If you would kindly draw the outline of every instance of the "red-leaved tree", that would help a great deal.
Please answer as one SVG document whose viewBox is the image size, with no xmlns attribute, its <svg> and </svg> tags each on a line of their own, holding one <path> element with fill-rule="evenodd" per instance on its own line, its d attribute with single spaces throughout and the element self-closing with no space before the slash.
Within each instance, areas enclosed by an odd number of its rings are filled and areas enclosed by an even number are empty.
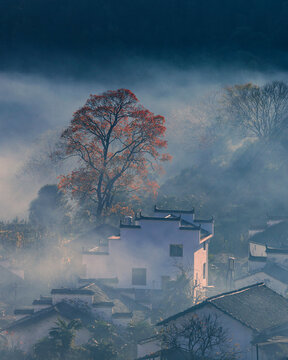
<svg viewBox="0 0 288 360">
<path fill-rule="evenodd" d="M 108 91 L 100 95 L 90 95 L 85 105 L 75 112 L 69 126 L 61 135 L 64 142 L 64 157 L 76 156 L 79 160 L 79 166 L 69 174 L 60 177 L 59 188 L 69 191 L 77 199 L 88 199 L 94 202 L 97 217 L 120 208 L 124 205 L 117 203 L 115 197 L 120 193 L 141 190 L 156 192 L 158 186 L 156 182 L 151 180 L 149 176 L 152 171 L 160 171 L 159 161 L 170 160 L 170 154 L 161 154 L 161 149 L 166 148 L 168 142 L 164 139 L 165 129 L 165 120 L 163 116 L 155 115 L 140 105 L 138 100 L 132 92 L 126 89 L 121 89 L 114 91 Z"/>
</svg>

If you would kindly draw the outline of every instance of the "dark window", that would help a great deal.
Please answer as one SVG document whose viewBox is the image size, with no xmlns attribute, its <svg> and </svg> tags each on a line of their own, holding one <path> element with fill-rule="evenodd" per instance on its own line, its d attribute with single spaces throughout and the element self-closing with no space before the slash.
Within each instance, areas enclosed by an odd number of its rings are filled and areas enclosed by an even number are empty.
<svg viewBox="0 0 288 360">
<path fill-rule="evenodd" d="M 132 285 L 146 285 L 146 269 L 144 268 L 133 268 L 132 271 Z"/>
<path fill-rule="evenodd" d="M 203 245 L 203 250 L 206 250 L 206 242 L 204 242 Z"/>
<path fill-rule="evenodd" d="M 170 245 L 170 256 L 173 257 L 183 257 L 183 245 L 173 244 L 174 245 Z"/>
<path fill-rule="evenodd" d="M 206 263 L 204 263 L 203 266 L 203 279 L 207 278 L 206 277 Z"/>
</svg>

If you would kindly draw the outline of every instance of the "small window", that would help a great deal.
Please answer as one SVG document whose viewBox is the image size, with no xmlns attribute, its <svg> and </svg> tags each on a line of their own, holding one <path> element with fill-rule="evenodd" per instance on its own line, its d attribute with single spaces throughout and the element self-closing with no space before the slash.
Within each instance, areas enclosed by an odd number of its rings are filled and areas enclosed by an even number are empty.
<svg viewBox="0 0 288 360">
<path fill-rule="evenodd" d="M 203 279 L 207 278 L 206 277 L 206 263 L 203 263 Z"/>
<path fill-rule="evenodd" d="M 146 269 L 144 268 L 133 268 L 132 271 L 132 285 L 146 285 Z"/>
<path fill-rule="evenodd" d="M 203 245 L 203 250 L 206 250 L 206 242 L 204 242 Z"/>
<path fill-rule="evenodd" d="M 183 245 L 173 244 L 174 245 L 170 245 L 170 256 L 173 257 L 183 257 Z"/>
</svg>

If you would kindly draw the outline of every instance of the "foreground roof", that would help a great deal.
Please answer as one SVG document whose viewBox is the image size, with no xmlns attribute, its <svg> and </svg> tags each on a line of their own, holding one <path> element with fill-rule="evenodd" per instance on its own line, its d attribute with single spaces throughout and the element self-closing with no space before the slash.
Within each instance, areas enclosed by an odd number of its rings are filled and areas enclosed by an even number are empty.
<svg viewBox="0 0 288 360">
<path fill-rule="evenodd" d="M 198 309 L 207 305 L 211 305 L 215 307 L 219 310 L 250 328 L 258 332 L 262 331 L 270 327 L 282 324 L 288 321 L 288 301 L 283 297 L 267 287 L 266 287 L 264 283 L 259 283 L 229 292 L 220 294 L 209 298 L 202 302 L 184 311 L 166 319 L 156 325 L 164 325 Z"/>
</svg>

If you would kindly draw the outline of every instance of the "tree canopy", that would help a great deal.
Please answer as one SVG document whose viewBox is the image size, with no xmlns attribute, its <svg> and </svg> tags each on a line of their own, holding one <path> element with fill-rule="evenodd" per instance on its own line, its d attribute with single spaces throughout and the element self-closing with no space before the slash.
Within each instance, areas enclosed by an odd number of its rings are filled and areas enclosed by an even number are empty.
<svg viewBox="0 0 288 360">
<path fill-rule="evenodd" d="M 164 116 L 156 115 L 139 104 L 139 101 L 133 93 L 125 88 L 114 91 L 108 91 L 100 95 L 91 95 L 84 106 L 75 112 L 69 126 L 62 134 L 64 145 L 61 152 L 64 157 L 76 157 L 78 161 L 78 167 L 68 174 L 61 177 L 59 184 L 59 188 L 70 192 L 75 199 L 92 201 L 95 205 L 96 213 L 98 218 L 105 213 L 118 210 L 121 206 L 117 201 L 117 196 L 122 193 L 134 193 L 140 190 L 156 191 L 158 185 L 150 176 L 149 170 L 160 170 L 158 160 L 163 161 L 169 159 L 169 154 L 161 154 L 161 150 L 168 145 L 164 137 L 166 129 L 164 125 L 165 121 Z M 127 212 L 127 205 L 124 206 Z"/>
</svg>

